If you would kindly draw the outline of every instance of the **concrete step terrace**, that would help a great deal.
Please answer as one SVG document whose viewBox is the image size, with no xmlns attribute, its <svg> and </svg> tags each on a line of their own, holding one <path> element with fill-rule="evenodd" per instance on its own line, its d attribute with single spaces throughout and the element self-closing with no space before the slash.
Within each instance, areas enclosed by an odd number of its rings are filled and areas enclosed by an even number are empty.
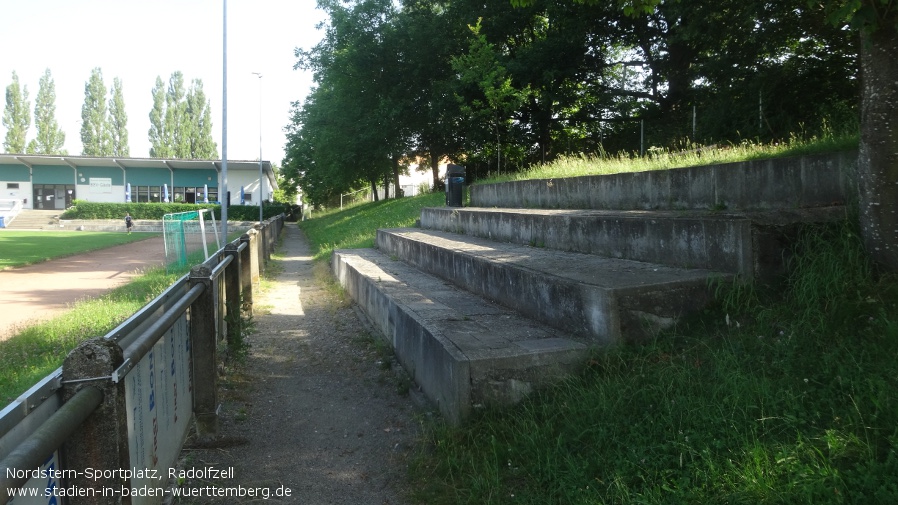
<svg viewBox="0 0 898 505">
<path fill-rule="evenodd" d="M 376 245 L 381 251 L 421 270 L 446 280 L 470 292 L 501 304 L 531 318 L 602 345 L 617 343 L 625 339 L 638 340 L 650 337 L 660 330 L 672 326 L 682 315 L 703 308 L 709 301 L 712 281 L 732 279 L 732 274 L 700 269 L 684 269 L 649 263 L 505 243 L 440 231 L 405 228 L 377 231 Z"/>
<path fill-rule="evenodd" d="M 374 325 L 390 342 L 398 359 L 430 399 L 436 403 L 445 417 L 452 422 L 461 422 L 479 405 L 498 405 L 516 403 L 535 388 L 575 372 L 587 359 L 588 345 L 562 332 L 540 324 L 508 309 L 461 290 L 443 281 L 371 249 L 334 251 L 332 263 L 335 276 L 365 312 Z"/>
<path fill-rule="evenodd" d="M 613 210 L 523 209 L 485 208 L 424 208 L 421 213 L 420 224 L 422 228 L 446 231 L 505 242 L 640 261 L 682 268 L 697 268 L 737 274 L 747 278 L 768 279 L 782 273 L 789 252 L 787 247 L 802 225 L 831 222 L 845 218 L 845 206 L 832 206 L 819 208 L 748 212 Z"/>
</svg>

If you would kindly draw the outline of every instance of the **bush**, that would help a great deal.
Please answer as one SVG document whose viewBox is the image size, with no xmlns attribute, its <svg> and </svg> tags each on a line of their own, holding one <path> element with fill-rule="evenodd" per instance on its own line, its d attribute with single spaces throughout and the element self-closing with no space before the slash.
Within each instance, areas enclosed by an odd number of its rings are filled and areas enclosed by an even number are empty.
<svg viewBox="0 0 898 505">
<path fill-rule="evenodd" d="M 165 214 L 183 212 L 196 211 L 200 209 L 211 209 L 218 221 L 221 217 L 221 205 L 213 204 L 152 203 L 101 203 L 82 200 L 75 200 L 73 205 L 62 214 L 61 219 L 80 219 L 84 220 L 105 219 L 123 219 L 127 212 L 136 220 L 162 220 Z M 228 221 L 257 221 L 259 216 L 259 210 L 257 206 L 241 206 L 233 205 L 228 208 Z M 290 215 L 291 211 L 290 206 L 283 204 L 265 204 L 263 208 L 263 217 L 268 219 L 282 213 Z"/>
</svg>

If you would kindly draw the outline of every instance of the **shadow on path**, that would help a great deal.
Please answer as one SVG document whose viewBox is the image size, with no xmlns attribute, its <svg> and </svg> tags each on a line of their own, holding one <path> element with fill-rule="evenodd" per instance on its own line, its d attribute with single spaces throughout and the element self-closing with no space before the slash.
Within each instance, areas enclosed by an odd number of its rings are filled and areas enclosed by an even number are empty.
<svg viewBox="0 0 898 505">
<path fill-rule="evenodd" d="M 306 239 L 294 223 L 286 225 L 282 243 L 275 256 L 282 270 L 255 302 L 255 333 L 248 340 L 251 345 L 246 363 L 226 372 L 220 384 L 223 391 L 219 440 L 203 447 L 188 441 L 182 462 L 185 468 L 234 468 L 233 478 L 210 481 L 188 480 L 183 487 L 194 489 L 210 485 L 228 489 L 257 488 L 259 493 L 268 492 L 275 503 L 342 504 L 403 504 L 400 491 L 406 480 L 406 460 L 418 430 L 416 403 L 408 394 L 403 372 L 390 369 L 391 358 L 383 355 L 351 307 L 341 301 L 338 292 L 314 277 L 315 266 Z M 179 503 L 246 503 L 259 500 L 250 498 L 184 499 Z M 277 496 L 289 490 L 291 497 Z"/>
</svg>

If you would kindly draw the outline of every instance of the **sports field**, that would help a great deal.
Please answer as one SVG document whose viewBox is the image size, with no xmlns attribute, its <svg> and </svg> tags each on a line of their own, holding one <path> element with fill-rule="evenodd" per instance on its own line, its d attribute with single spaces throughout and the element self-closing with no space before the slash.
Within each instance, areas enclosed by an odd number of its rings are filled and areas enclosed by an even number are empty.
<svg viewBox="0 0 898 505">
<path fill-rule="evenodd" d="M 92 233 L 24 232 L 22 240 L 8 240 L 6 231 L 0 234 L 0 254 L 6 263 L 10 257 L 19 264 L 30 262 L 34 264 L 0 270 L 0 340 L 33 321 L 46 319 L 67 309 L 80 300 L 96 297 L 127 282 L 145 270 L 164 266 L 164 248 L 161 234 Z M 11 249 L 6 249 L 8 244 L 15 244 Z M 126 243 L 116 245 L 122 238 Z M 41 261 L 52 256 L 58 257 L 45 261 Z M 31 261 L 23 261 L 23 257 L 31 258 Z M 10 254 L 10 250 L 18 251 Z"/>
<path fill-rule="evenodd" d="M 18 231 L 0 230 L 0 270 L 18 266 L 29 265 L 57 258 L 93 251 L 127 243 L 149 239 L 160 234 L 129 234 L 122 232 L 86 232 L 42 231 Z"/>
</svg>

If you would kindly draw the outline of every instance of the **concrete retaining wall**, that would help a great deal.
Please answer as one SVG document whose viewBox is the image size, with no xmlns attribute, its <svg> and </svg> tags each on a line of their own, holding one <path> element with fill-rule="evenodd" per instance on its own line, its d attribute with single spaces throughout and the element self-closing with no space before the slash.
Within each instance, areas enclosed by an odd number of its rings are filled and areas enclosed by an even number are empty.
<svg viewBox="0 0 898 505">
<path fill-rule="evenodd" d="M 653 171 L 549 180 L 542 179 L 470 186 L 470 205 L 478 207 L 645 210 L 662 209 L 681 210 L 692 209 L 761 210 L 780 208 L 801 208 L 842 204 L 853 199 L 856 180 L 857 152 L 847 152 Z"/>
</svg>

